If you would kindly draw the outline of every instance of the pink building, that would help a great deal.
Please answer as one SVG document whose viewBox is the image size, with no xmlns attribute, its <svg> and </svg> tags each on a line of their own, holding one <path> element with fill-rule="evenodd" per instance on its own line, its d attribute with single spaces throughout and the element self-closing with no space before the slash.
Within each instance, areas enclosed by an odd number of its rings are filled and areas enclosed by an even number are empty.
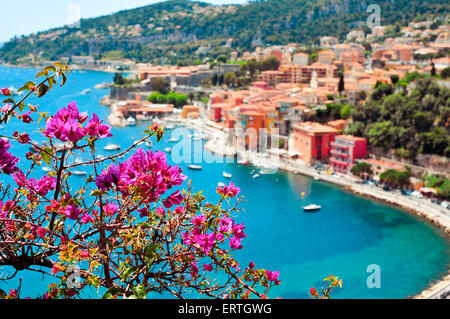
<svg viewBox="0 0 450 319">
<path fill-rule="evenodd" d="M 334 170 L 335 171 L 340 173 L 349 174 L 352 167 L 356 159 L 361 159 L 366 157 L 367 153 L 367 143 L 366 139 L 360 137 L 356 137 L 347 135 L 339 135 L 335 137 L 335 141 L 331 143 L 331 157 L 330 161 Z"/>
</svg>

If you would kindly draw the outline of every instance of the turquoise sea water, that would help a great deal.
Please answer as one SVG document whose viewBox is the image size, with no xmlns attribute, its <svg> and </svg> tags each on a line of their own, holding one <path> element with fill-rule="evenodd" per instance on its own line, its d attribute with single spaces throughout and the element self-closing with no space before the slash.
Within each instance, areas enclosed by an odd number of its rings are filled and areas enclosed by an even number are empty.
<svg viewBox="0 0 450 319">
<path fill-rule="evenodd" d="M 342 277 L 344 286 L 333 295 L 337 298 L 404 298 L 414 295 L 444 275 L 450 262 L 450 242 L 443 233 L 424 220 L 387 205 L 353 195 L 336 186 L 295 174 L 284 172 L 272 175 L 263 175 L 257 179 L 252 179 L 250 172 L 254 168 L 235 164 L 204 164 L 202 171 L 189 171 L 184 163 L 180 165 L 192 181 L 196 191 L 203 190 L 210 201 L 219 199 L 215 191 L 218 181 L 227 182 L 222 175 L 223 170 L 233 174 L 232 181 L 242 189 L 241 193 L 247 200 L 241 205 L 246 211 L 238 218 L 245 224 L 248 237 L 243 240 L 244 249 L 236 253 L 243 266 L 253 260 L 258 267 L 281 271 L 282 284 L 271 291 L 271 297 L 294 298 L 307 298 L 310 286 L 320 287 L 324 278 L 331 274 Z M 94 89 L 95 85 L 112 79 L 112 74 L 96 72 L 73 72 L 64 88 L 55 88 L 47 97 L 32 102 L 40 105 L 40 111 L 54 112 L 75 99 L 81 111 L 96 112 L 100 118 L 106 119 L 110 109 L 99 105 L 99 99 L 109 91 Z M 37 273 L 24 273 L 14 280 L 0 283 L 0 287 L 5 290 L 18 287 L 18 278 L 23 278 L 22 287 L 23 295 L 35 297 L 42 294 L 48 283 Z M 0 87 L 19 87 L 33 77 L 37 70 L 0 67 Z M 113 128 L 113 138 L 103 142 L 102 146 L 112 142 L 126 147 L 134 138 L 140 138 L 146 123 L 138 123 L 137 127 Z M 381 267 L 381 289 L 368 289 L 366 279 L 370 274 L 366 272 L 367 265 L 376 264 Z M 303 213 L 301 207 L 311 202 L 323 205 L 322 211 L 312 214 Z M 169 145 L 170 131 L 165 138 L 152 149 L 162 150 Z M 23 131 L 29 127 L 14 121 L 13 129 Z M 26 152 L 27 148 L 15 143 L 13 151 Z M 73 186 L 80 184 L 78 177 L 73 177 Z M 93 91 L 89 94 L 80 94 L 87 88 Z M 306 193 L 305 200 L 299 196 L 302 192 Z M 0 274 L 9 270 L 0 268 Z M 0 134 L 4 134 L 6 129 L 0 129 Z"/>
</svg>

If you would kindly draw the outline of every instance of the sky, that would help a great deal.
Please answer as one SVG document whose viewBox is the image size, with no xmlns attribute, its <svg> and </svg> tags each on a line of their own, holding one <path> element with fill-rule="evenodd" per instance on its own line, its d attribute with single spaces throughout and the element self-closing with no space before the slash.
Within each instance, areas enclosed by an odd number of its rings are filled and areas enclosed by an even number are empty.
<svg viewBox="0 0 450 319">
<path fill-rule="evenodd" d="M 32 0 L 12 0 L 10 1 L 2 1 L 1 6 L 0 31 L 0 42 L 5 42 L 15 36 L 26 35 L 35 32 L 42 31 L 72 23 L 79 17 L 84 18 L 90 18 L 108 14 L 122 10 L 134 8 L 158 2 L 158 0 L 57 0 L 42 0 L 38 1 Z M 241 4 L 247 2 L 247 0 L 201 0 L 214 4 Z"/>
</svg>

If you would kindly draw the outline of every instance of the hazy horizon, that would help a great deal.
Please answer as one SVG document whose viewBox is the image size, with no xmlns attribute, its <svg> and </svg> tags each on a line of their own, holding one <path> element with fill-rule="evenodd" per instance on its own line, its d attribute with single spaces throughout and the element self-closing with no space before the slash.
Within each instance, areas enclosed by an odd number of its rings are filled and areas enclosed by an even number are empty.
<svg viewBox="0 0 450 319">
<path fill-rule="evenodd" d="M 0 22 L 0 44 L 8 41 L 15 36 L 27 35 L 38 32 L 63 26 L 69 24 L 76 15 L 82 18 L 92 18 L 110 14 L 123 10 L 136 8 L 164 1 L 158 0 L 127 0 L 126 3 L 121 0 L 96 1 L 84 0 L 62 0 L 55 2 L 52 0 L 45 0 L 30 3 L 30 0 L 15 0 L 17 1 L 2 3 L 2 12 L 5 13 Z M 248 2 L 247 0 L 201 0 L 198 2 L 206 2 L 217 5 L 226 4 L 242 4 Z"/>
</svg>

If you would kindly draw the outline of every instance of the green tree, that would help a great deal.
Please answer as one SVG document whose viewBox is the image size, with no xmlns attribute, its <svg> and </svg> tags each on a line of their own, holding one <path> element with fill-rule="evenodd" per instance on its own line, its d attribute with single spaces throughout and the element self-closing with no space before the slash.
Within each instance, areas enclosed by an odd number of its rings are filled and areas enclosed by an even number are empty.
<svg viewBox="0 0 450 319">
<path fill-rule="evenodd" d="M 366 162 L 360 162 L 358 163 L 352 167 L 351 172 L 353 174 L 357 176 L 358 176 L 364 180 L 367 180 L 365 179 L 373 174 L 372 167 L 372 165 Z"/>
<path fill-rule="evenodd" d="M 169 84 L 164 78 L 160 78 L 158 77 L 156 78 L 152 78 L 151 81 L 152 90 L 157 91 L 163 95 L 168 93 L 170 85 Z"/>
</svg>

